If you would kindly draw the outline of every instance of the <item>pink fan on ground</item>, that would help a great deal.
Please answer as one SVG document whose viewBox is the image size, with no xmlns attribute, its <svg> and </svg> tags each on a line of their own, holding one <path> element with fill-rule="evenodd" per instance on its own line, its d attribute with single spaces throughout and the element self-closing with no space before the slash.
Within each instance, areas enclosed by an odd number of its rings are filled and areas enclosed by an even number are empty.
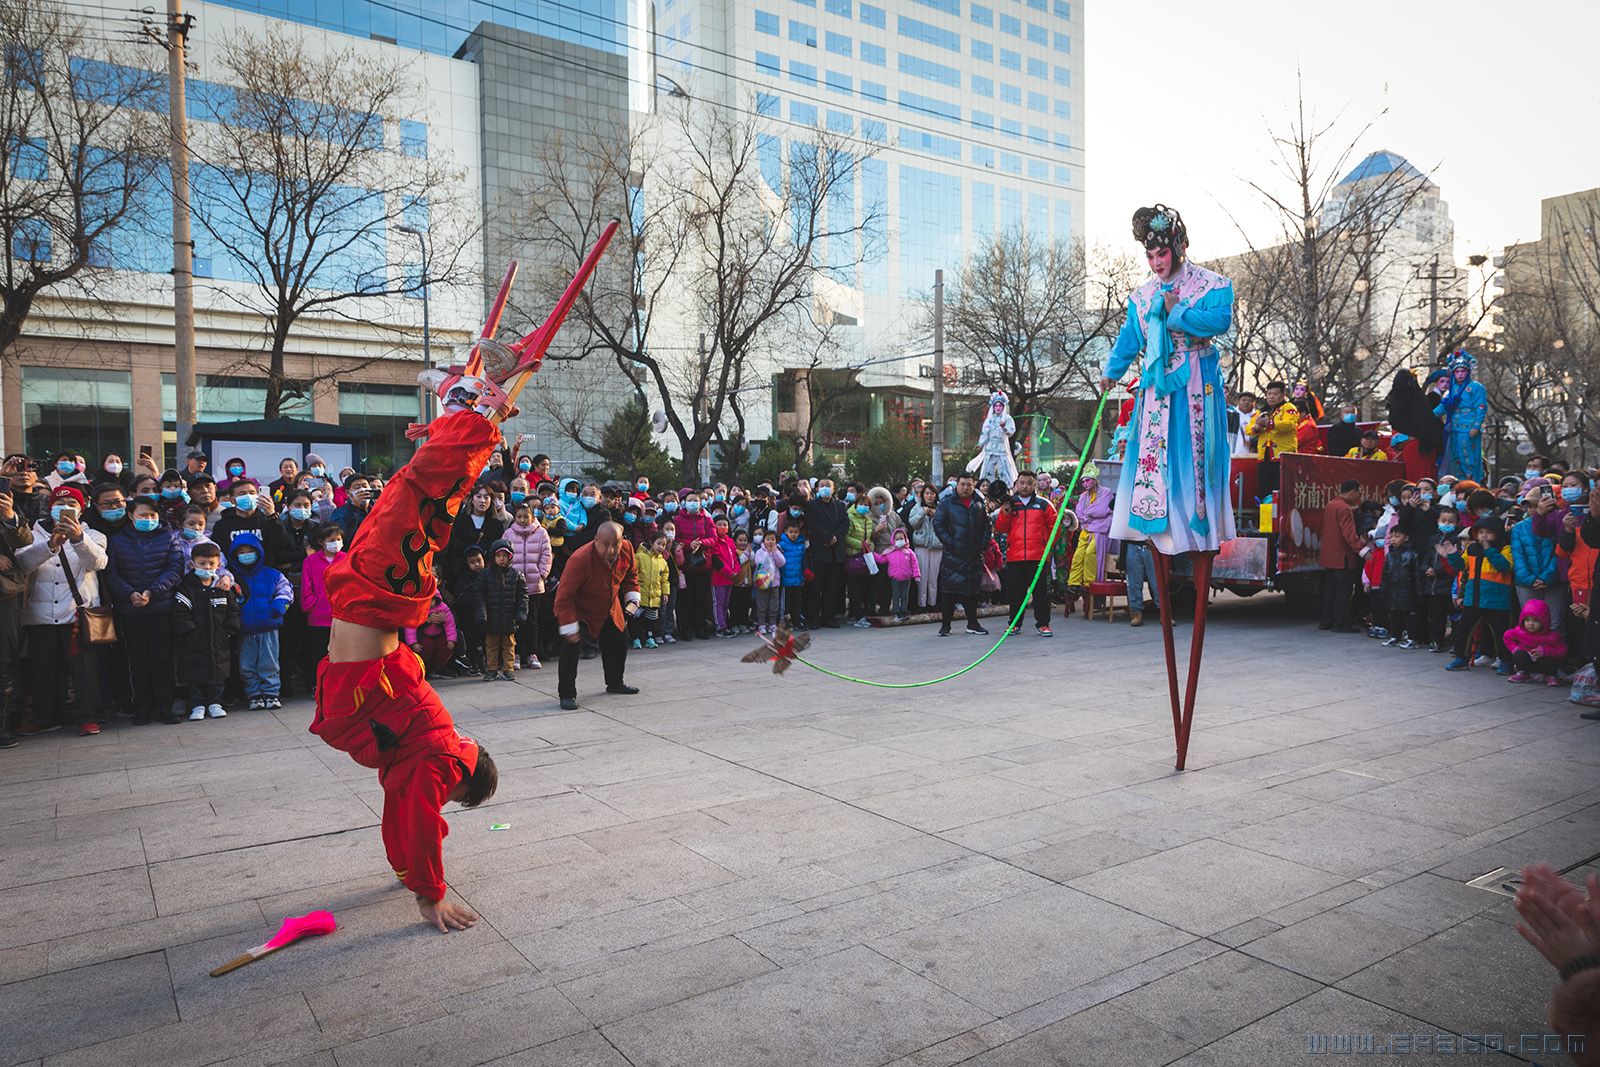
<svg viewBox="0 0 1600 1067">
<path fill-rule="evenodd" d="M 337 929 L 337 923 L 332 913 L 325 910 L 317 910 L 302 916 L 286 918 L 273 938 L 211 971 L 210 976 L 217 977 L 253 962 L 304 937 L 325 935 Z"/>
</svg>

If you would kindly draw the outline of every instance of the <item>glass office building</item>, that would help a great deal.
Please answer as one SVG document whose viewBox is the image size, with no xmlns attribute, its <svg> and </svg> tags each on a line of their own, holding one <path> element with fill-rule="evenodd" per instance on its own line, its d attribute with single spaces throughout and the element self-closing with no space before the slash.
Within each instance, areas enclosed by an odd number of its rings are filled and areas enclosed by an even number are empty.
<svg viewBox="0 0 1600 1067">
<path fill-rule="evenodd" d="M 485 22 L 617 54 L 624 54 L 628 47 L 627 0 L 376 0 L 210 0 L 218 5 L 444 55 L 454 55 L 474 28 Z"/>
</svg>

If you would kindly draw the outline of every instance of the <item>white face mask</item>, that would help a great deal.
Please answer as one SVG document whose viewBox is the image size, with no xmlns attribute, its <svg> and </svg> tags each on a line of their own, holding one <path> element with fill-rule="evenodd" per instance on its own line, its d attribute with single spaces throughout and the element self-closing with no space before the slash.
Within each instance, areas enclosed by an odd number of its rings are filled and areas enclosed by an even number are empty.
<svg viewBox="0 0 1600 1067">
<path fill-rule="evenodd" d="M 325 542 L 323 548 L 324 553 L 331 556 L 341 552 L 343 547 L 343 542 L 334 540 Z"/>
</svg>

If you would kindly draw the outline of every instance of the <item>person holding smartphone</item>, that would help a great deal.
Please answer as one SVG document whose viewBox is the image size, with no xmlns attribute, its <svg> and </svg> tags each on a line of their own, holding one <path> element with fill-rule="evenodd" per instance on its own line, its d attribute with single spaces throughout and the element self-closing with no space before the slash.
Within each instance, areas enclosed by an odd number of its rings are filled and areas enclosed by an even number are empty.
<svg viewBox="0 0 1600 1067">
<path fill-rule="evenodd" d="M 76 485 L 63 485 L 51 492 L 48 512 L 33 525 L 30 543 L 17 551 L 16 561 L 27 582 L 27 599 L 20 618 L 28 639 L 33 710 L 30 720 L 17 731 L 25 736 L 73 725 L 66 709 L 66 683 L 70 674 L 78 696 L 75 723 L 81 735 L 92 736 L 101 732 L 97 719 L 101 706 L 95 656 L 74 654 L 72 649 L 79 599 L 85 607 L 100 607 L 99 573 L 108 565 L 107 539 L 82 521 L 85 499 Z M 13 517 L 10 494 L 0 501 L 0 529 Z"/>
</svg>

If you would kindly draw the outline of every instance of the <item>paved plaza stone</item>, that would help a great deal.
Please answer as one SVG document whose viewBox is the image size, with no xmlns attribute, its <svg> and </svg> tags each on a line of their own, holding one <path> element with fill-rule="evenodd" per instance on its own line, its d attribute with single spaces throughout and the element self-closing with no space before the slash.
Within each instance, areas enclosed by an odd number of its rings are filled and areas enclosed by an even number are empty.
<svg viewBox="0 0 1600 1067">
<path fill-rule="evenodd" d="M 1446 674 L 1443 656 L 1384 648 L 1361 636 L 1321 634 L 1272 597 L 1220 598 L 1214 606 L 1188 771 L 1176 774 L 1159 627 L 1062 620 L 1051 641 L 1024 630 L 977 670 L 938 686 L 896 692 L 842 683 L 798 666 L 782 677 L 737 659 L 755 639 L 698 642 L 629 656 L 634 697 L 603 695 L 598 661 L 580 670 L 580 711 L 558 711 L 553 670 L 519 673 L 516 684 L 448 680 L 440 689 L 463 729 L 485 741 L 501 766 L 500 795 L 477 811 L 451 810 L 445 855 L 452 893 L 483 916 L 475 930 L 443 936 L 425 927 L 383 860 L 376 778 L 308 733 L 309 703 L 180 726 L 113 727 L 97 738 L 46 734 L 1 755 L 0 1057 L 6 1063 L 141 1065 L 257 1064 L 734 1067 L 741 1065 L 1267 1065 L 1324 1062 L 1328 1051 L 1406 1038 L 1406 1064 L 1556 1062 L 1518 1044 L 1541 1033 L 1554 973 L 1516 934 L 1510 898 L 1467 882 L 1536 859 L 1578 870 L 1600 855 L 1600 724 L 1582 721 L 1562 690 L 1510 685 L 1489 671 Z M 836 670 L 897 683 L 936 676 L 981 654 L 987 643 L 922 626 L 821 632 L 810 655 Z M 331 908 L 341 928 L 215 980 L 207 971 L 268 937 L 285 916 Z M 1476 1035 L 1502 1035 L 1513 1054 L 1459 1055 Z"/>
</svg>

